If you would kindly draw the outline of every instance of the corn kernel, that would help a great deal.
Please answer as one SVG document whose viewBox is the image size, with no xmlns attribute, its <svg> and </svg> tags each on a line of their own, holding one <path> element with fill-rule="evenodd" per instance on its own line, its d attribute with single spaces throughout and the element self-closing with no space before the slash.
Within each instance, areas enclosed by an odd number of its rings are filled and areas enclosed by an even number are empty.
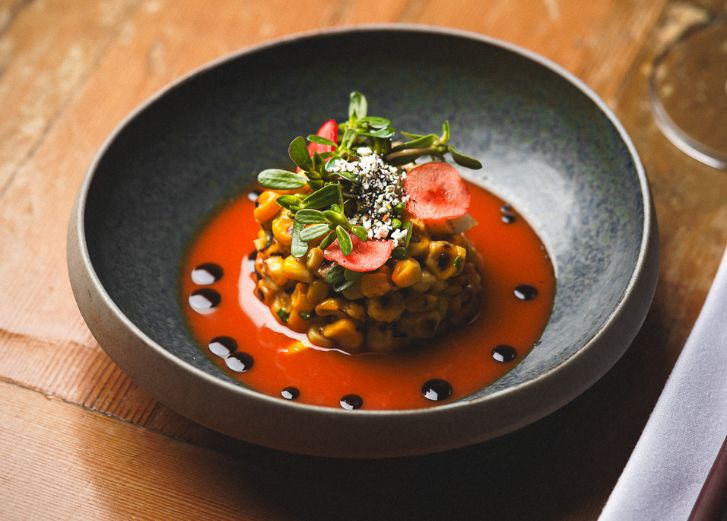
<svg viewBox="0 0 727 521">
<path fill-rule="evenodd" d="M 397 262 L 391 276 L 393 283 L 400 287 L 408 287 L 420 282 L 422 275 L 421 267 L 418 261 L 410 258 L 398 261 Z"/>
<path fill-rule="evenodd" d="M 405 304 L 404 299 L 401 293 L 396 292 L 379 298 L 371 298 L 367 299 L 367 310 L 369 315 L 375 320 L 389 323 L 398 319 L 405 310 Z"/>
<path fill-rule="evenodd" d="M 315 345 L 320 347 L 327 348 L 331 348 L 335 347 L 335 342 L 331 340 L 324 336 L 319 325 L 314 325 L 308 329 L 307 336 L 310 342 Z"/>
<path fill-rule="evenodd" d="M 272 228 L 273 234 L 276 240 L 282 245 L 287 248 L 290 247 L 292 240 L 292 229 L 293 221 L 287 215 L 282 215 L 273 221 Z"/>
<path fill-rule="evenodd" d="M 275 217 L 279 213 L 282 208 L 277 202 L 278 194 L 272 191 L 265 191 L 261 193 L 256 202 L 256 206 L 253 212 L 254 218 L 257 222 L 261 224 L 269 221 Z"/>
<path fill-rule="evenodd" d="M 360 279 L 361 292 L 365 297 L 372 298 L 381 296 L 391 291 L 392 286 L 388 279 L 388 267 L 384 266 L 374 273 L 365 273 Z"/>
<path fill-rule="evenodd" d="M 327 338 L 335 341 L 339 348 L 348 352 L 354 353 L 360 351 L 363 345 L 363 334 L 357 330 L 355 322 L 348 318 L 341 318 L 332 323 L 327 325 L 322 328 L 322 334 Z"/>
<path fill-rule="evenodd" d="M 289 279 L 301 282 L 308 283 L 312 282 L 313 278 L 311 274 L 305 266 L 293 256 L 288 256 L 285 260 L 282 268 L 283 272 Z"/>
<path fill-rule="evenodd" d="M 465 248 L 453 244 L 446 241 L 431 241 L 428 250 L 425 262 L 428 269 L 441 281 L 446 280 L 461 273 L 466 259 L 466 252 Z M 438 290 L 442 291 L 445 287 L 442 287 Z"/>
<path fill-rule="evenodd" d="M 388 324 L 371 320 L 367 324 L 365 344 L 367 351 L 385 353 L 394 351 L 403 343 L 403 339 L 394 336 L 393 328 Z"/>
<path fill-rule="evenodd" d="M 411 287 L 411 289 L 420 293 L 425 293 L 429 291 L 432 285 L 437 279 L 429 270 L 425 269 L 426 270 L 422 270 L 422 276 L 421 281 Z"/>
<path fill-rule="evenodd" d="M 349 300 L 355 300 L 360 299 L 364 297 L 363 293 L 361 291 L 361 280 L 360 278 L 351 285 L 345 289 L 341 292 L 344 297 Z"/>
<path fill-rule="evenodd" d="M 307 292 L 306 296 L 310 304 L 314 306 L 324 300 L 328 295 L 329 289 L 327 284 L 322 281 L 314 280 L 310 285 Z"/>
<path fill-rule="evenodd" d="M 272 256 L 265 260 L 265 269 L 266 275 L 270 277 L 275 284 L 280 287 L 284 286 L 289 281 L 283 271 L 283 259 L 279 256 Z"/>
<path fill-rule="evenodd" d="M 306 268 L 311 271 L 316 271 L 320 266 L 324 258 L 323 253 L 321 249 L 317 247 L 313 247 L 307 252 L 306 259 Z"/>
</svg>

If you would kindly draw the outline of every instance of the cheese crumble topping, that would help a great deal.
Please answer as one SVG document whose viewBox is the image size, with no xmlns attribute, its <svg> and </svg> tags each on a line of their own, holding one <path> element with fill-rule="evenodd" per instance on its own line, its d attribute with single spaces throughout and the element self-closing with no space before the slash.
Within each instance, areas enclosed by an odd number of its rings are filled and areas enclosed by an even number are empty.
<svg viewBox="0 0 727 521">
<path fill-rule="evenodd" d="M 357 211 L 349 220 L 351 224 L 362 226 L 370 239 L 392 239 L 395 247 L 406 237 L 406 230 L 399 228 L 394 228 L 395 219 L 401 223 L 396 215 L 401 215 L 401 209 L 409 199 L 403 188 L 403 181 L 406 177 L 406 172 L 384 162 L 381 156 L 374 153 L 367 147 L 362 147 L 356 150 L 360 158 L 351 162 L 340 159 L 329 167 L 330 172 L 347 172 L 353 174 L 357 180 L 354 186 L 354 193 L 357 203 Z"/>
</svg>

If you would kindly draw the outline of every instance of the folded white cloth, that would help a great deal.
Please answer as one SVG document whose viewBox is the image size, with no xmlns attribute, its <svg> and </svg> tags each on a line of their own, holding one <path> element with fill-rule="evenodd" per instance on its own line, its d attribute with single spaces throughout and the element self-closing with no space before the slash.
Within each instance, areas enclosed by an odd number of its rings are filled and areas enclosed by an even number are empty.
<svg viewBox="0 0 727 521">
<path fill-rule="evenodd" d="M 697 321 L 638 442 L 601 515 L 599 521 L 683 521 L 688 518 L 711 467 L 727 434 L 727 249 L 716 277 Z"/>
</svg>

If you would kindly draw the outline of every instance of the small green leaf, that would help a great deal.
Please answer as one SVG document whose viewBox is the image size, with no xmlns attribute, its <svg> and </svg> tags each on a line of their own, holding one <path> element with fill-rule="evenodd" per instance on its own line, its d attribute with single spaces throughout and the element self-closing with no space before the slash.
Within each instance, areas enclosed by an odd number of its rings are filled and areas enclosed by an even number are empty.
<svg viewBox="0 0 727 521">
<path fill-rule="evenodd" d="M 299 311 L 299 316 L 304 320 L 309 320 L 312 316 L 312 312 L 306 311 Z"/>
<path fill-rule="evenodd" d="M 313 165 L 310 155 L 308 151 L 305 139 L 301 136 L 298 136 L 290 143 L 288 151 L 291 159 L 297 166 L 304 170 L 311 170 Z"/>
<path fill-rule="evenodd" d="M 303 187 L 307 183 L 307 179 L 303 176 L 289 171 L 278 169 L 267 169 L 260 172 L 257 179 L 259 184 L 265 187 L 274 189 L 287 190 L 295 189 Z"/>
<path fill-rule="evenodd" d="M 340 225 L 336 227 L 336 236 L 338 240 L 339 246 L 344 256 L 348 255 L 353 251 L 353 247 L 351 239 L 347 231 Z"/>
<path fill-rule="evenodd" d="M 303 201 L 304 208 L 321 209 L 326 208 L 340 201 L 341 195 L 341 189 L 340 184 L 336 183 L 332 184 L 328 184 L 307 196 Z"/>
<path fill-rule="evenodd" d="M 304 229 L 303 224 L 296 221 L 293 225 L 292 230 L 291 253 L 294 257 L 298 258 L 302 257 L 306 254 L 308 250 L 308 246 L 306 241 L 301 237 L 301 234 Z"/>
<path fill-rule="evenodd" d="M 401 220 L 397 218 L 393 218 L 392 221 L 391 225 L 393 229 L 397 229 L 401 228 L 402 224 Z"/>
<path fill-rule="evenodd" d="M 386 127 L 384 128 L 378 129 L 371 131 L 366 132 L 364 131 L 360 132 L 360 135 L 372 137 L 383 138 L 389 138 L 393 137 L 396 132 L 396 130 L 390 127 Z"/>
<path fill-rule="evenodd" d="M 349 172 L 343 171 L 339 172 L 334 172 L 333 175 L 336 175 L 348 181 L 356 183 L 358 182 L 358 177 L 354 174 Z"/>
<path fill-rule="evenodd" d="M 305 209 L 298 211 L 295 215 L 295 221 L 304 224 L 314 224 L 327 223 L 327 220 L 323 213 L 317 210 L 311 209 Z"/>
<path fill-rule="evenodd" d="M 404 228 L 408 231 L 407 232 L 404 242 L 404 247 L 408 248 L 408 247 L 410 243 L 413 231 L 413 226 L 411 222 L 412 221 L 408 221 L 404 224 Z"/>
<path fill-rule="evenodd" d="M 362 241 L 366 241 L 368 238 L 367 232 L 365 228 L 361 226 L 357 225 L 352 227 L 351 232 Z"/>
<path fill-rule="evenodd" d="M 320 241 L 319 247 L 323 250 L 332 244 L 335 239 L 336 236 L 335 231 L 330 231 L 326 237 L 325 236 L 321 242 Z"/>
<path fill-rule="evenodd" d="M 283 308 L 279 308 L 276 312 L 276 313 L 281 320 L 282 322 L 287 323 L 289 319 L 290 314 L 287 310 Z"/>
<path fill-rule="evenodd" d="M 376 128 L 382 128 L 387 127 L 391 125 L 391 121 L 387 118 L 372 116 L 368 116 L 359 119 L 362 121 L 368 123 L 371 127 Z"/>
<path fill-rule="evenodd" d="M 349 118 L 353 118 L 358 119 L 363 118 L 367 116 L 367 102 L 366 98 L 362 93 L 357 91 L 350 92 L 349 109 Z"/>
<path fill-rule="evenodd" d="M 392 148 L 390 152 L 396 152 L 396 151 L 414 148 L 424 148 L 429 147 L 436 141 L 438 137 L 434 134 L 426 134 L 428 135 L 421 136 L 412 140 L 398 145 Z"/>
<path fill-rule="evenodd" d="M 418 134 L 402 131 L 400 131 L 401 134 L 406 137 L 410 139 L 415 139 L 423 137 L 425 135 Z"/>
<path fill-rule="evenodd" d="M 328 220 L 330 222 L 345 229 L 350 229 L 351 225 L 348 221 L 344 214 L 340 212 L 332 210 L 327 210 L 323 212 L 323 213 Z"/>
<path fill-rule="evenodd" d="M 316 135 L 307 135 L 307 140 L 313 143 L 322 145 L 331 146 L 337 148 L 338 145 L 334 142 L 324 137 Z"/>
<path fill-rule="evenodd" d="M 449 141 L 450 137 L 450 126 L 448 120 L 445 120 L 442 126 L 442 134 L 440 138 L 440 142 L 442 143 L 446 143 Z"/>
<path fill-rule="evenodd" d="M 285 208 L 294 212 L 298 209 L 301 201 L 297 196 L 293 195 L 283 195 L 285 196 L 278 197 L 276 201 L 279 205 Z"/>
<path fill-rule="evenodd" d="M 325 224 L 316 224 L 303 228 L 300 232 L 300 240 L 307 242 L 322 236 L 330 231 L 329 225 Z"/>
<path fill-rule="evenodd" d="M 456 150 L 454 146 L 449 145 L 448 149 L 453 158 L 456 163 L 467 168 L 474 169 L 482 169 L 482 164 L 478 160 L 471 157 L 465 155 Z"/>
</svg>

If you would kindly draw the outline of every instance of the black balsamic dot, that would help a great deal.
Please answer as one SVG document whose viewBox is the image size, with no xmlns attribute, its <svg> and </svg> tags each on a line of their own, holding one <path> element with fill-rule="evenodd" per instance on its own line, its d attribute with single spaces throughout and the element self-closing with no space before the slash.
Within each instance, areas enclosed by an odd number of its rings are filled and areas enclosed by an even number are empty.
<svg viewBox="0 0 727 521">
<path fill-rule="evenodd" d="M 508 204 L 503 204 L 500 208 L 500 212 L 503 213 L 511 213 L 512 209 L 512 207 Z"/>
<path fill-rule="evenodd" d="M 207 314 L 212 312 L 221 302 L 221 298 L 218 292 L 209 288 L 203 288 L 194 291 L 188 298 L 189 305 L 197 312 L 201 314 Z"/>
<path fill-rule="evenodd" d="M 452 394 L 452 387 L 447 381 L 440 379 L 431 379 L 423 384 L 421 391 L 425 398 L 432 401 L 440 401 L 448 399 Z"/>
<path fill-rule="evenodd" d="M 516 217 L 514 214 L 510 213 L 503 213 L 501 216 L 501 221 L 506 224 L 511 224 L 516 221 Z"/>
<path fill-rule="evenodd" d="M 259 196 L 260 196 L 260 192 L 258 191 L 249 191 L 247 195 L 248 199 L 252 202 L 256 202 Z"/>
<path fill-rule="evenodd" d="M 492 356 L 494 360 L 500 363 L 506 363 L 511 361 L 515 359 L 517 355 L 515 348 L 509 345 L 503 345 L 498 345 L 493 348 L 491 352 Z"/>
<path fill-rule="evenodd" d="M 199 265 L 192 270 L 191 277 L 193 282 L 198 285 L 207 285 L 215 283 L 223 277 L 223 270 L 219 265 L 212 263 L 205 263 Z"/>
<path fill-rule="evenodd" d="M 519 299 L 524 301 L 531 300 L 535 299 L 538 293 L 537 288 L 527 284 L 523 284 L 517 286 L 514 290 L 515 297 Z"/>
<path fill-rule="evenodd" d="M 220 336 L 212 339 L 208 344 L 209 350 L 214 354 L 220 357 L 224 358 L 237 350 L 237 342 L 233 338 L 226 336 Z"/>
<path fill-rule="evenodd" d="M 340 401 L 340 405 L 342 409 L 349 410 L 360 409 L 363 405 L 363 400 L 360 396 L 353 394 L 349 394 L 342 397 Z"/>
<path fill-rule="evenodd" d="M 289 400 L 294 400 L 298 398 L 300 394 L 300 391 L 295 387 L 286 387 L 281 391 L 281 395 L 284 399 Z"/>
<path fill-rule="evenodd" d="M 230 354 L 225 360 L 227 367 L 236 372 L 245 372 L 251 369 L 254 363 L 252 356 L 247 353 L 243 352 L 237 352 Z"/>
</svg>

